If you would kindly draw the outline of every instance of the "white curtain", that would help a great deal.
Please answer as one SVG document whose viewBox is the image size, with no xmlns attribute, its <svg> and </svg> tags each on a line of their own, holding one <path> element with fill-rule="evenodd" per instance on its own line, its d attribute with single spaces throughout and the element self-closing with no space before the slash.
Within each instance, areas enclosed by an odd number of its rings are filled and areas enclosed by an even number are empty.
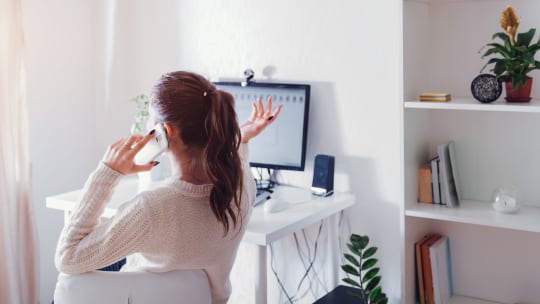
<svg viewBox="0 0 540 304">
<path fill-rule="evenodd" d="M 0 304 L 17 303 L 37 303 L 37 253 L 34 223 L 32 209 L 30 203 L 30 165 L 28 141 L 28 125 L 26 105 L 24 93 L 24 50 L 23 29 L 20 0 L 0 0 Z"/>
</svg>

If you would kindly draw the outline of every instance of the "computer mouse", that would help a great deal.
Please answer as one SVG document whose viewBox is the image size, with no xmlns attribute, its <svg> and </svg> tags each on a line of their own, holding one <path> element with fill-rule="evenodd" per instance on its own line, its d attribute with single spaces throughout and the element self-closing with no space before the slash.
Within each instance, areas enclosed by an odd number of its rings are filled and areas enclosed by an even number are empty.
<svg viewBox="0 0 540 304">
<path fill-rule="evenodd" d="M 264 211 L 267 213 L 276 213 L 282 211 L 286 209 L 290 206 L 290 203 L 284 200 L 276 198 L 271 198 L 265 202 L 264 203 Z"/>
</svg>

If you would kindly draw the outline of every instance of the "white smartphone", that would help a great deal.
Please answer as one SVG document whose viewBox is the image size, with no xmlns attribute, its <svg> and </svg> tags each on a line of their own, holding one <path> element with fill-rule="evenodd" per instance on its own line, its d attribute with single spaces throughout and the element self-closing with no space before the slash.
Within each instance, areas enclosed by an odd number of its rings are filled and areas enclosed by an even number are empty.
<svg viewBox="0 0 540 304">
<path fill-rule="evenodd" d="M 167 135 L 163 125 L 158 123 L 154 127 L 155 132 L 153 139 L 148 142 L 135 156 L 134 161 L 136 164 L 141 165 L 148 164 L 164 152 L 168 148 L 168 144 Z"/>
</svg>

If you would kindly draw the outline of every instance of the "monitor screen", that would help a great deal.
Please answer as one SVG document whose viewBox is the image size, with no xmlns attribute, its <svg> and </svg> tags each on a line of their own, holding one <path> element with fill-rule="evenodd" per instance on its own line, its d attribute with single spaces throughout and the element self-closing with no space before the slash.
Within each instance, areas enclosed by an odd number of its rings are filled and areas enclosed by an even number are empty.
<svg viewBox="0 0 540 304">
<path fill-rule="evenodd" d="M 260 97 L 266 106 L 267 97 L 272 96 L 274 108 L 282 103 L 283 108 L 277 120 L 273 123 L 258 136 L 252 139 L 249 144 L 250 163 L 251 167 L 300 171 L 304 171 L 306 149 L 310 91 L 310 85 L 300 84 L 266 83 L 253 82 L 246 86 L 242 86 L 239 82 L 215 82 L 216 88 L 230 93 L 234 97 L 238 120 L 240 124 L 249 118 L 252 110 L 252 103 Z"/>
</svg>

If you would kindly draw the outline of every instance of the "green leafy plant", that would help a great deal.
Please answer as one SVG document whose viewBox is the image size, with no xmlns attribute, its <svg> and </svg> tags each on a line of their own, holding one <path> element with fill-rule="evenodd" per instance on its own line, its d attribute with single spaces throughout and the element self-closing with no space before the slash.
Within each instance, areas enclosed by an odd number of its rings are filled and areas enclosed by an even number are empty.
<svg viewBox="0 0 540 304">
<path fill-rule="evenodd" d="M 520 21 L 512 7 L 508 6 L 503 11 L 500 20 L 500 24 L 504 31 L 495 33 L 492 37 L 492 41 L 498 38 L 503 44 L 494 42 L 486 45 L 488 48 L 482 56 L 482 58 L 495 54 L 501 56 L 491 58 L 482 68 L 481 73 L 489 64 L 494 64 L 492 71 L 498 79 L 512 81 L 513 90 L 517 90 L 519 86 L 525 86 L 528 77 L 527 74 L 533 70 L 540 69 L 540 62 L 535 59 L 536 52 L 540 49 L 540 39 L 536 42 L 532 43 L 536 31 L 533 27 L 529 31 L 522 33 L 517 33 L 517 31 Z"/>
<path fill-rule="evenodd" d="M 131 134 L 143 133 L 145 126 L 149 116 L 149 97 L 144 94 L 140 94 L 129 100 L 135 104 L 136 110 L 134 118 L 134 122 L 131 127 Z"/>
<path fill-rule="evenodd" d="M 363 304 L 386 304 L 388 300 L 387 296 L 383 293 L 380 285 L 381 277 L 379 274 L 380 269 L 376 265 L 378 261 L 374 256 L 377 251 L 377 247 L 368 247 L 369 241 L 369 237 L 355 234 L 351 234 L 350 241 L 347 245 L 348 248 L 352 254 L 347 253 L 343 254 L 349 263 L 341 266 L 344 271 L 349 274 L 358 278 L 357 281 L 350 278 L 341 279 L 346 283 L 358 288 L 360 292 L 360 295 L 350 293 L 351 296 L 359 298 Z"/>
</svg>

